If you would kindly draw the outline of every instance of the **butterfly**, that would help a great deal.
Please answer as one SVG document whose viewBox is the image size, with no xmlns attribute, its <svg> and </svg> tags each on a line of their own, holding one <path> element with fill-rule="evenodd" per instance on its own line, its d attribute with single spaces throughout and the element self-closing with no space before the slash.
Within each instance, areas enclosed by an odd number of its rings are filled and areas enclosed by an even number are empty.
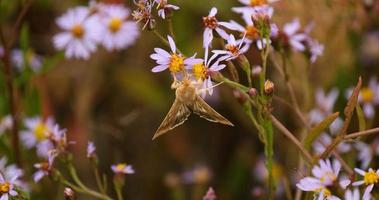
<svg viewBox="0 0 379 200">
<path fill-rule="evenodd" d="M 178 126 L 184 123 L 188 118 L 192 112 L 205 119 L 212 122 L 215 122 L 231 126 L 234 126 L 230 121 L 217 112 L 202 99 L 199 95 L 199 91 L 191 81 L 185 78 L 182 82 L 178 82 L 173 84 L 172 88 L 177 90 L 175 92 L 176 98 L 168 113 L 159 127 L 156 131 L 153 137 L 153 140 L 158 137 L 164 134 Z"/>
</svg>

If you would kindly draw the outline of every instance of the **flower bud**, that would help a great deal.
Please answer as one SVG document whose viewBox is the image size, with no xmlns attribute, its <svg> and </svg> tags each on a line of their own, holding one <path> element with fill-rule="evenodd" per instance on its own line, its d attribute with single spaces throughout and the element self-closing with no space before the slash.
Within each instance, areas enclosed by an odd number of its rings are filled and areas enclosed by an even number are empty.
<svg viewBox="0 0 379 200">
<path fill-rule="evenodd" d="M 248 92 L 248 93 L 250 97 L 255 98 L 256 97 L 258 93 L 256 89 L 254 88 L 250 88 Z"/>
<path fill-rule="evenodd" d="M 252 68 L 252 75 L 253 77 L 257 77 L 261 74 L 262 70 L 263 69 L 259 66 L 256 66 Z"/>
<path fill-rule="evenodd" d="M 242 104 L 245 103 L 246 99 L 246 96 L 241 92 L 237 90 L 234 90 L 233 93 L 234 96 L 239 102 L 240 103 Z"/>
<path fill-rule="evenodd" d="M 272 96 L 274 91 L 274 83 L 272 81 L 268 80 L 267 79 L 264 85 L 264 94 L 267 96 Z"/>
<path fill-rule="evenodd" d="M 76 199 L 75 196 L 75 195 L 74 191 L 70 188 L 69 187 L 65 187 L 64 190 L 64 196 L 65 200 L 72 200 Z"/>
</svg>

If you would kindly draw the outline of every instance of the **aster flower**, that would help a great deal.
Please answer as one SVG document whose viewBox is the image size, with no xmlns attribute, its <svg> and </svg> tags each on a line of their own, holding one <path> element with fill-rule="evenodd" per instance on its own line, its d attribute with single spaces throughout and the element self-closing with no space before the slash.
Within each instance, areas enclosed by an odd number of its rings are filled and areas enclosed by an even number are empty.
<svg viewBox="0 0 379 200">
<path fill-rule="evenodd" d="M 266 19 L 271 19 L 272 16 L 274 12 L 274 9 L 271 7 L 267 5 L 263 5 L 265 6 L 257 6 L 253 7 L 249 6 L 239 7 L 234 7 L 233 6 L 232 11 L 236 13 L 241 14 L 243 19 L 246 20 L 250 18 L 257 19 L 257 18 Z"/>
<path fill-rule="evenodd" d="M 196 167 L 190 170 L 186 171 L 182 174 L 183 182 L 186 184 L 203 184 L 208 182 L 211 178 L 212 174 L 209 168 L 205 166 L 199 165 L 201 166 L 196 166 Z"/>
<path fill-rule="evenodd" d="M 132 166 L 131 165 L 127 165 L 124 163 L 118 163 L 120 164 L 112 165 L 111 167 L 112 171 L 116 174 L 134 174 L 135 172 Z"/>
<path fill-rule="evenodd" d="M 340 163 L 335 159 L 332 164 L 328 159 L 326 160 L 320 160 L 318 166 L 313 166 L 312 173 L 313 177 L 305 177 L 298 182 L 296 185 L 298 188 L 304 191 L 310 191 L 314 192 L 318 194 L 318 199 L 331 199 L 329 200 L 340 199 L 337 197 L 332 195 L 330 191 L 327 187 L 335 184 L 338 180 L 338 178 L 341 167 Z M 343 189 L 351 182 L 345 178 L 339 182 L 339 184 Z"/>
<path fill-rule="evenodd" d="M 300 22 L 298 18 L 295 18 L 292 22 L 285 24 L 283 28 L 283 32 L 287 38 L 289 44 L 292 50 L 297 51 L 304 51 L 305 49 L 304 43 L 308 36 L 305 33 L 301 31 L 301 27 Z"/>
<path fill-rule="evenodd" d="M 210 11 L 208 16 L 203 17 L 203 21 L 205 28 L 203 34 L 203 47 L 206 48 L 210 47 L 213 39 L 213 30 L 215 30 L 222 38 L 226 39 L 228 38 L 228 34 L 222 29 L 219 27 L 224 23 L 222 22 L 218 22 L 218 21 L 215 16 L 216 16 L 217 12 L 217 8 L 213 7 Z"/>
<path fill-rule="evenodd" d="M 63 32 L 55 35 L 53 39 L 54 45 L 57 49 L 61 50 L 65 50 L 65 54 L 66 58 L 88 59 L 91 53 L 96 50 L 96 41 L 98 41 L 99 33 L 98 27 L 100 27 L 98 18 L 95 14 L 90 16 L 89 9 L 85 7 L 76 7 L 69 10 L 55 21 L 62 30 L 63 28 Z"/>
<path fill-rule="evenodd" d="M 87 158 L 92 158 L 96 156 L 96 148 L 93 142 L 88 142 L 87 149 Z"/>
<path fill-rule="evenodd" d="M 122 5 L 113 4 L 111 5 L 107 4 L 103 4 L 99 7 L 101 12 L 98 13 L 101 26 L 99 26 L 99 36 L 95 38 L 99 38 L 99 43 L 103 45 L 108 51 L 124 49 L 128 47 L 134 43 L 139 35 L 139 29 L 137 25 L 134 21 L 129 21 L 127 20 L 130 15 L 130 11 Z"/>
<path fill-rule="evenodd" d="M 15 189 L 14 181 L 16 181 L 18 177 L 16 176 L 13 177 L 9 179 L 6 179 L 0 172 L 0 199 L 3 200 L 7 200 L 12 198 L 10 197 L 14 197 L 18 195 L 18 193 Z"/>
<path fill-rule="evenodd" d="M 355 188 L 354 190 L 346 190 L 345 193 L 345 200 L 359 200 L 361 199 L 359 189 Z M 362 199 L 365 200 L 369 200 L 369 198 L 367 199 Z"/>
<path fill-rule="evenodd" d="M 32 51 L 30 51 L 30 50 L 25 53 L 22 51 L 18 49 L 14 49 L 11 53 L 11 60 L 13 64 L 17 69 L 21 70 L 23 69 L 21 68 L 25 66 L 24 59 L 25 59 L 27 63 L 26 65 L 30 67 L 33 72 L 39 72 L 42 66 L 42 58 L 41 56 L 36 54 Z"/>
<path fill-rule="evenodd" d="M 251 7 L 257 7 L 269 5 L 269 4 L 274 3 L 280 0 L 240 0 L 238 1 L 246 6 Z"/>
<path fill-rule="evenodd" d="M 0 159 L 0 174 L 2 174 L 4 178 L 4 179 L 9 180 L 15 177 L 17 177 L 17 178 L 13 180 L 13 184 L 14 184 L 26 190 L 28 189 L 28 184 L 18 178 L 21 177 L 24 175 L 24 171 L 14 164 L 8 164 L 8 160 L 5 156 Z"/>
<path fill-rule="evenodd" d="M 373 157 L 374 152 L 373 151 L 370 145 L 367 144 L 363 142 L 359 142 L 359 141 L 354 144 L 355 149 L 358 151 L 357 159 L 361 162 L 361 168 L 363 169 L 367 169 Z"/>
<path fill-rule="evenodd" d="M 163 71 L 167 69 L 173 74 L 180 72 L 182 72 L 185 70 L 185 66 L 191 64 L 193 59 L 192 58 L 188 58 L 186 59 L 182 54 L 178 53 L 177 52 L 176 44 L 172 38 L 173 37 L 167 36 L 171 51 L 170 53 L 160 48 L 154 48 L 155 53 L 151 54 L 150 57 L 151 58 L 156 61 L 158 65 L 151 70 L 155 73 Z"/>
<path fill-rule="evenodd" d="M 158 8 L 158 16 L 159 16 L 164 19 L 166 18 L 168 12 L 172 11 L 173 10 L 179 10 L 180 8 L 178 6 L 170 4 L 168 4 L 167 0 L 154 0 L 158 5 L 157 10 Z"/>
<path fill-rule="evenodd" d="M 215 54 L 220 55 L 227 55 L 226 59 L 224 60 L 229 60 L 236 59 L 238 56 L 247 52 L 249 48 L 249 45 L 245 44 L 244 43 L 244 39 L 240 40 L 241 41 L 236 41 L 234 36 L 231 33 L 228 39 L 227 38 L 227 43 L 225 46 L 225 50 L 215 50 L 211 51 Z"/>
<path fill-rule="evenodd" d="M 33 175 L 33 179 L 35 183 L 39 182 L 43 177 L 48 176 L 51 172 L 53 168 L 53 164 L 55 159 L 57 155 L 57 152 L 53 150 L 49 152 L 48 160 L 46 161 L 34 164 L 34 166 L 37 170 Z"/>
<path fill-rule="evenodd" d="M 311 63 L 315 63 L 318 57 L 323 55 L 324 49 L 324 45 L 320 44 L 317 40 L 313 39 L 309 39 L 307 40 L 307 44 L 309 51 L 310 55 L 310 59 Z"/>
<path fill-rule="evenodd" d="M 353 186 L 359 186 L 364 184 L 366 187 L 366 188 L 363 195 L 363 199 L 369 199 L 369 196 L 375 184 L 378 183 L 379 177 L 379 170 L 374 171 L 374 170 L 370 168 L 367 172 L 362 170 L 358 168 L 355 168 L 354 171 L 360 175 L 363 176 L 363 180 L 357 181 L 352 183 Z"/>
<path fill-rule="evenodd" d="M 309 114 L 310 120 L 312 124 L 316 124 L 320 122 L 329 115 L 332 114 L 334 106 L 339 94 L 339 90 L 337 88 L 333 88 L 329 93 L 325 93 L 324 89 L 318 88 L 315 94 L 315 98 L 316 108 L 312 109 Z"/>
<path fill-rule="evenodd" d="M 213 84 L 211 80 L 211 77 L 212 73 L 217 72 L 225 68 L 227 66 L 219 63 L 229 57 L 229 55 L 225 55 L 215 60 L 218 55 L 219 54 L 213 54 L 209 59 L 208 56 L 208 50 L 206 47 L 205 52 L 204 59 L 193 59 L 192 61 L 192 65 L 186 68 L 191 69 L 192 69 L 192 73 L 197 82 L 197 83 L 201 85 L 202 93 L 202 95 L 203 99 L 208 91 L 209 96 L 213 94 Z"/>
<path fill-rule="evenodd" d="M 358 100 L 359 103 L 363 104 L 363 111 L 366 117 L 370 119 L 372 119 L 375 115 L 375 110 L 374 106 L 379 105 L 379 85 L 376 78 L 372 77 L 374 78 L 371 78 L 367 87 L 365 87 L 361 88 L 359 95 Z M 352 90 L 353 89 L 349 89 L 347 93 L 347 97 L 351 96 Z"/>
<path fill-rule="evenodd" d="M 326 150 L 326 146 L 327 147 L 332 143 L 333 139 L 329 134 L 325 133 L 324 133 L 319 136 L 319 137 L 312 145 L 312 146 L 316 153 L 321 154 Z M 337 147 L 336 150 L 341 153 L 345 153 L 349 152 L 352 148 L 353 147 L 349 144 L 345 142 L 341 142 Z"/>
<path fill-rule="evenodd" d="M 134 19 L 137 23 L 143 23 L 142 30 L 146 28 L 147 27 L 150 29 L 154 29 L 155 24 L 155 20 L 151 13 L 154 5 L 155 1 L 151 2 L 148 0 L 134 0 L 134 3 L 137 7 L 137 9 L 133 11 L 132 15 Z"/>
<path fill-rule="evenodd" d="M 44 120 L 39 117 L 36 117 L 32 118 L 28 118 L 24 120 L 24 123 L 27 130 L 21 131 L 21 139 L 26 147 L 30 149 L 30 148 L 34 147 L 39 143 L 45 140 L 47 140 L 54 127 L 54 121 L 52 118 L 48 118 Z"/>
<path fill-rule="evenodd" d="M 13 125 L 13 119 L 11 115 L 7 115 L 3 117 L 0 122 L 0 135 L 6 131 L 11 129 Z"/>
</svg>

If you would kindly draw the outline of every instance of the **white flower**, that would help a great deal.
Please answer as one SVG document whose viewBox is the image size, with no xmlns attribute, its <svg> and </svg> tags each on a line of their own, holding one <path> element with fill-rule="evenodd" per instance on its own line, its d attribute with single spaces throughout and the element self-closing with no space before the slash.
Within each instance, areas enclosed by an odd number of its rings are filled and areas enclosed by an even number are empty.
<svg viewBox="0 0 379 200">
<path fill-rule="evenodd" d="M 133 21 L 127 20 L 130 15 L 130 11 L 122 5 L 111 4 L 113 5 L 103 4 L 98 15 L 99 21 L 102 23 L 99 27 L 99 35 L 95 38 L 99 39 L 99 43 L 101 43 L 108 51 L 124 49 L 128 47 L 134 43 L 139 35 L 139 29 L 137 24 Z"/>
<path fill-rule="evenodd" d="M 370 79 L 370 81 L 368 87 L 365 87 L 361 88 L 360 93 L 358 99 L 359 102 L 363 104 L 363 110 L 366 117 L 371 119 L 372 118 L 375 116 L 375 110 L 374 106 L 377 105 L 379 105 L 379 85 L 376 78 L 374 77 Z"/>
<path fill-rule="evenodd" d="M 211 43 L 213 39 L 213 30 L 215 30 L 223 39 L 227 39 L 228 38 L 228 34 L 222 29 L 219 27 L 224 23 L 222 22 L 218 22 L 218 21 L 215 16 L 217 13 L 217 8 L 213 7 L 209 13 L 209 15 L 204 17 L 203 16 L 203 21 L 205 28 L 203 34 L 203 48 L 207 48 L 211 46 Z"/>
<path fill-rule="evenodd" d="M 27 130 L 21 131 L 21 139 L 26 147 L 29 148 L 35 147 L 37 144 L 43 141 L 48 139 L 48 137 L 53 130 L 54 126 L 54 121 L 52 118 L 48 118 L 44 120 L 39 117 L 35 117 L 33 118 L 28 118 L 24 120 L 24 123 Z"/>
<path fill-rule="evenodd" d="M 177 53 L 177 49 L 174 41 L 171 36 L 167 36 L 171 51 L 170 53 L 160 48 L 154 48 L 155 53 L 151 54 L 150 57 L 151 58 L 156 61 L 158 65 L 153 68 L 152 71 L 154 73 L 163 71 L 167 69 L 169 69 L 170 72 L 174 74 L 185 70 L 185 66 L 191 64 L 192 59 L 191 58 L 187 58 L 187 59 L 182 55 L 179 53 Z"/>
<path fill-rule="evenodd" d="M 228 39 L 227 38 L 227 43 L 225 46 L 225 50 L 213 50 L 212 52 L 219 55 L 227 55 L 226 59 L 224 60 L 229 60 L 236 59 L 238 56 L 247 52 L 249 48 L 249 45 L 245 44 L 243 39 L 239 41 L 236 41 L 234 36 L 231 33 Z"/>
<path fill-rule="evenodd" d="M 165 19 L 166 15 L 167 15 L 166 12 L 173 10 L 179 10 L 180 8 L 178 6 L 170 4 L 167 3 L 167 0 L 154 0 L 158 5 L 158 16 L 159 16 L 164 19 Z"/>
<path fill-rule="evenodd" d="M 66 58 L 88 59 L 91 53 L 96 50 L 96 41 L 98 41 L 99 33 L 98 29 L 100 26 L 98 17 L 95 15 L 90 15 L 88 8 L 84 7 L 77 7 L 67 11 L 67 12 L 57 19 L 56 22 L 61 29 L 64 31 L 54 36 L 53 40 L 54 44 L 57 49 L 61 50 L 65 49 L 65 54 Z"/>
<path fill-rule="evenodd" d="M 339 92 L 337 88 L 333 88 L 330 92 L 326 94 L 323 89 L 319 88 L 316 90 L 315 99 L 317 107 L 316 108 L 311 110 L 309 116 L 310 117 L 310 121 L 312 124 L 316 124 L 320 122 L 325 119 L 328 115 L 332 114 L 334 106 L 339 94 Z"/>
<path fill-rule="evenodd" d="M 289 42 L 290 45 L 294 51 L 304 51 L 305 49 L 305 47 L 303 43 L 307 39 L 307 35 L 304 33 L 300 31 L 301 27 L 300 22 L 298 18 L 297 18 L 292 21 L 292 22 L 285 24 L 283 28 L 283 32 L 287 35 Z"/>
<path fill-rule="evenodd" d="M 364 192 L 363 197 L 364 200 L 368 200 L 371 192 L 375 184 L 378 182 L 379 178 L 379 170 L 374 171 L 374 170 L 370 168 L 368 172 L 366 172 L 358 168 L 354 168 L 355 172 L 356 172 L 362 176 L 363 176 L 363 180 L 352 183 L 353 186 L 359 186 L 365 184 L 366 188 Z"/>
<path fill-rule="evenodd" d="M 14 181 L 16 181 L 18 177 L 19 176 L 15 176 L 9 179 L 6 179 L 0 172 L 0 200 L 8 200 L 12 197 L 14 197 L 18 195 L 17 191 L 14 188 Z"/>
<path fill-rule="evenodd" d="M 319 137 L 312 145 L 313 148 L 318 154 L 322 154 L 326 149 L 332 142 L 332 137 L 326 133 L 324 133 L 319 136 Z M 351 145 L 345 142 L 341 142 L 337 147 L 337 151 L 341 153 L 345 153 L 349 152 L 352 148 Z"/>
<path fill-rule="evenodd" d="M 23 181 L 19 179 L 19 178 L 23 176 L 24 174 L 23 170 L 18 167 L 14 164 L 7 165 L 8 160 L 7 159 L 5 156 L 0 159 L 0 174 L 2 174 L 4 178 L 4 179 L 9 180 L 13 178 L 13 184 L 14 184 L 20 187 L 25 190 L 29 189 L 28 188 L 28 185 Z"/>
<path fill-rule="evenodd" d="M 360 189 L 356 188 L 352 191 L 353 190 L 346 190 L 345 193 L 345 200 L 359 200 L 361 199 L 359 190 Z M 367 199 L 362 199 L 365 200 L 369 200 L 370 198 L 370 194 Z"/>
<path fill-rule="evenodd" d="M 120 163 L 116 165 L 112 165 L 111 167 L 112 171 L 116 174 L 134 174 L 135 172 L 132 166 L 131 165 L 127 165 L 124 163 Z"/>
<path fill-rule="evenodd" d="M 87 158 L 91 158 L 95 157 L 95 154 L 96 148 L 93 142 L 88 142 L 87 149 Z"/>
<path fill-rule="evenodd" d="M 189 67 L 186 68 L 191 69 L 192 69 L 192 73 L 194 77 L 201 86 L 201 97 L 202 95 L 203 99 L 208 91 L 209 96 L 213 94 L 213 84 L 211 80 L 211 74 L 215 72 L 219 71 L 225 68 L 227 66 L 219 63 L 229 57 L 229 55 L 225 55 L 215 60 L 218 55 L 219 54 L 213 54 L 209 59 L 208 56 L 208 50 L 206 47 L 205 52 L 204 59 L 197 59 L 193 58 Z"/>
<path fill-rule="evenodd" d="M 32 51 L 30 51 L 30 50 L 25 53 L 24 54 L 22 50 L 16 49 L 11 51 L 11 60 L 14 66 L 18 68 L 20 70 L 22 70 L 22 67 L 27 66 L 29 66 L 33 72 L 39 72 L 42 66 L 42 57 L 36 54 Z M 25 59 L 27 63 L 25 65 L 24 60 Z"/>
<path fill-rule="evenodd" d="M 7 115 L 3 117 L 0 122 L 0 135 L 6 131 L 8 130 L 12 130 L 11 129 L 13 125 L 13 119 L 11 115 Z"/>
<path fill-rule="evenodd" d="M 304 191 L 312 191 L 318 193 L 318 199 L 340 199 L 337 197 L 332 195 L 330 191 L 326 187 L 331 186 L 338 180 L 338 176 L 341 168 L 341 164 L 335 159 L 332 164 L 328 159 L 326 160 L 320 160 L 318 166 L 313 166 L 312 173 L 313 177 L 305 177 L 298 182 L 296 185 L 298 188 Z M 341 187 L 346 187 L 350 183 L 345 179 L 339 182 Z"/>
<path fill-rule="evenodd" d="M 37 170 L 38 169 L 33 175 L 33 179 L 35 183 L 39 182 L 43 177 L 48 175 L 50 174 L 53 167 L 53 164 L 55 159 L 57 155 L 57 152 L 53 150 L 49 152 L 48 160 L 46 161 L 34 164 L 34 166 Z"/>
<path fill-rule="evenodd" d="M 366 169 L 369 165 L 373 157 L 373 151 L 370 145 L 367 144 L 362 142 L 356 142 L 354 145 L 358 152 L 357 158 L 360 162 L 361 160 L 361 168 Z"/>
<path fill-rule="evenodd" d="M 247 6 L 252 7 L 263 6 L 280 1 L 278 0 L 239 0 L 239 2 Z"/>
<path fill-rule="evenodd" d="M 313 39 L 308 39 L 307 42 L 309 47 L 310 55 L 310 59 L 311 63 L 317 62 L 316 61 L 318 57 L 323 55 L 324 47 L 325 46 L 321 44 L 317 41 Z"/>
<path fill-rule="evenodd" d="M 242 18 L 245 20 L 249 18 L 253 18 L 256 19 L 259 17 L 263 17 L 269 19 L 271 19 L 273 15 L 274 11 L 275 10 L 271 7 L 266 5 L 264 6 L 260 6 L 252 7 L 248 6 L 240 7 L 233 7 L 232 10 L 234 12 L 242 15 Z"/>
</svg>

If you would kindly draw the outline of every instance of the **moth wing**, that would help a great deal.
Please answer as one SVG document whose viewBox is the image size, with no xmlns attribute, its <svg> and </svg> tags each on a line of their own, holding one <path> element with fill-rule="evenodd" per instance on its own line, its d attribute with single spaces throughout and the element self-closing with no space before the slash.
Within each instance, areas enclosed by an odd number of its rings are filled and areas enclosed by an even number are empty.
<svg viewBox="0 0 379 200">
<path fill-rule="evenodd" d="M 153 140 L 178 126 L 184 123 L 188 118 L 191 113 L 191 111 L 187 106 L 176 99 L 175 100 L 168 113 L 159 127 L 156 131 L 153 137 Z"/>
<path fill-rule="evenodd" d="M 204 101 L 198 94 L 193 105 L 192 109 L 194 113 L 207 120 L 213 122 L 215 122 L 231 126 L 235 126 L 232 123 L 216 111 Z"/>
</svg>

